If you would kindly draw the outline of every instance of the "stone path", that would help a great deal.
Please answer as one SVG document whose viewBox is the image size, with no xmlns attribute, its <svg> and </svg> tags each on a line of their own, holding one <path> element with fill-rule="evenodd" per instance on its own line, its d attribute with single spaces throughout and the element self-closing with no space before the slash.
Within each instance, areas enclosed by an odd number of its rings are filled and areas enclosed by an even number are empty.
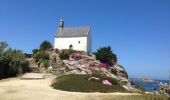
<svg viewBox="0 0 170 100">
<path fill-rule="evenodd" d="M 69 92 L 65 91 L 57 90 L 54 89 L 50 86 L 52 81 L 56 76 L 49 74 L 45 74 L 45 79 L 31 80 L 24 80 L 18 77 L 19 78 L 12 78 L 8 79 L 0 80 L 0 100 L 111 100 L 114 98 L 112 97 L 119 96 L 134 95 L 138 95 L 140 94 L 132 93 L 89 93 L 73 92 Z"/>
</svg>

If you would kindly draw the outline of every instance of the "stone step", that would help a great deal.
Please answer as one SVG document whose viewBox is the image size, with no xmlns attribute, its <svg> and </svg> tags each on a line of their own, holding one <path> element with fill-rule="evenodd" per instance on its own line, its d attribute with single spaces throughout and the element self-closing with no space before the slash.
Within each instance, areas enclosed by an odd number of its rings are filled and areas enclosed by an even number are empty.
<svg viewBox="0 0 170 100">
<path fill-rule="evenodd" d="M 60 71 L 56 70 L 58 71 L 53 71 L 51 72 L 55 75 L 63 75 L 64 73 L 64 71 Z"/>
</svg>

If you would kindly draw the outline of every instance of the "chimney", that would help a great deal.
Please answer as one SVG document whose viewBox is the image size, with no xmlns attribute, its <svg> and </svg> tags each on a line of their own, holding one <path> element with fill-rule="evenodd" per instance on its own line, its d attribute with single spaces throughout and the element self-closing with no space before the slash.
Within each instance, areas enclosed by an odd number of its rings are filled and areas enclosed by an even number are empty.
<svg viewBox="0 0 170 100">
<path fill-rule="evenodd" d="M 59 30 L 62 30 L 64 27 L 64 22 L 61 18 L 59 21 Z"/>
</svg>

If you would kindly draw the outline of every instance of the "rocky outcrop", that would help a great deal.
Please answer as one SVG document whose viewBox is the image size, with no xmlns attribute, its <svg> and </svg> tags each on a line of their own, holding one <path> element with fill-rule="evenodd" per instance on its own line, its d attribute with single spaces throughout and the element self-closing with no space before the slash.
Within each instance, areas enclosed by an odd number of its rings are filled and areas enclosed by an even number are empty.
<svg viewBox="0 0 170 100">
<path fill-rule="evenodd" d="M 52 58 L 55 59 L 52 63 L 52 67 L 53 69 L 52 73 L 58 75 L 76 74 L 92 74 L 92 73 L 97 71 L 98 72 L 99 72 L 104 75 L 110 77 L 123 81 L 128 82 L 128 76 L 124 68 L 123 67 L 123 66 L 116 64 L 112 66 L 99 66 L 101 65 L 100 61 L 96 60 L 94 55 L 90 56 L 86 55 L 88 54 L 84 54 L 80 55 L 79 53 L 78 57 L 75 58 L 77 59 L 72 59 L 72 58 L 68 60 L 62 60 L 58 58 L 60 56 L 57 53 L 56 56 L 57 58 Z M 77 54 L 72 54 L 75 55 Z"/>
<path fill-rule="evenodd" d="M 84 53 L 80 54 L 81 53 L 74 53 L 70 55 L 68 60 L 61 60 L 58 53 L 56 53 L 53 51 L 49 51 L 50 56 L 49 63 L 50 61 L 50 66 L 46 69 L 43 67 L 42 67 L 35 62 L 33 58 L 28 59 L 28 60 L 30 63 L 31 72 L 39 73 L 44 72 L 50 72 L 58 76 L 62 75 L 75 74 L 81 74 L 79 75 L 87 74 L 91 74 L 96 72 L 108 77 L 111 77 L 124 82 L 127 84 L 123 85 L 124 88 L 129 91 L 133 91 L 135 90 L 131 85 L 128 79 L 128 75 L 125 69 L 121 65 L 114 63 L 114 65 L 110 66 L 106 64 L 102 63 L 98 60 L 96 60 L 95 55 L 88 55 Z"/>
</svg>

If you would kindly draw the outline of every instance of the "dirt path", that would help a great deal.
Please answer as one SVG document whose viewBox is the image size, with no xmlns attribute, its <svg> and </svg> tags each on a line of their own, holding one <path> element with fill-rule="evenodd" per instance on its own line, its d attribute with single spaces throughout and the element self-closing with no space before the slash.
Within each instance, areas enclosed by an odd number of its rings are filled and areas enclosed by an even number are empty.
<svg viewBox="0 0 170 100">
<path fill-rule="evenodd" d="M 138 95 L 140 94 L 124 93 L 86 93 L 74 92 L 70 92 L 58 90 L 53 89 L 50 85 L 52 81 L 55 77 L 56 76 L 50 75 L 46 75 L 46 79 L 36 80 L 22 80 L 19 78 L 13 78 L 2 80 L 0 80 L 0 100 L 105 100 L 110 99 L 118 95 Z"/>
</svg>

